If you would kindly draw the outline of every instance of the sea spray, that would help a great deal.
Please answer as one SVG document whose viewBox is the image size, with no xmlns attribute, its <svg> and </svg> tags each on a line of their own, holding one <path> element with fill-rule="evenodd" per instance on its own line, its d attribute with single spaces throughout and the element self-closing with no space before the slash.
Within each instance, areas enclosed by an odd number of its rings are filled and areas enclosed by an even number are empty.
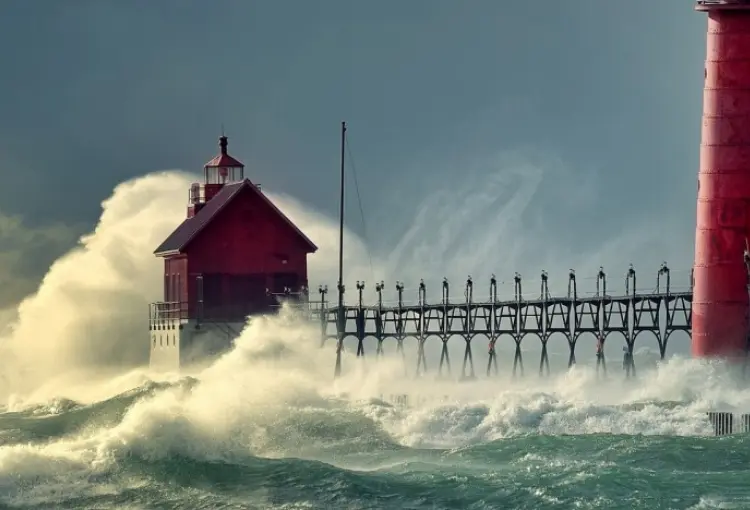
<svg viewBox="0 0 750 510">
<path fill-rule="evenodd" d="M 750 394 L 722 365 L 671 357 L 656 369 L 639 370 L 637 379 L 625 380 L 614 359 L 607 378 L 598 377 L 584 354 L 575 368 L 540 380 L 531 369 L 524 378 L 510 379 L 511 342 L 502 343 L 499 377 L 459 383 L 453 377 L 434 379 L 439 343 L 428 344 L 429 375 L 413 379 L 415 341 L 407 340 L 407 371 L 393 341 L 387 341 L 385 358 L 376 362 L 370 338 L 365 359 L 357 358 L 348 339 L 342 378 L 333 381 L 334 342 L 320 346 L 319 329 L 286 310 L 278 317 L 252 318 L 233 349 L 205 370 L 183 374 L 155 374 L 146 369 L 146 303 L 160 299 L 162 268 L 150 251 L 184 216 L 184 195 L 192 176 L 166 171 L 122 184 L 103 205 L 102 220 L 82 244 L 51 267 L 37 292 L 22 303 L 13 331 L 3 340 L 6 408 L 0 415 L 0 503 L 54 508 L 147 508 L 164 504 L 194 508 L 541 508 L 557 506 L 624 508 L 744 503 L 750 494 L 730 487 L 743 487 L 748 461 L 744 437 L 712 439 L 704 411 L 727 404 L 743 411 Z M 514 240 L 512 256 L 500 249 L 507 239 L 486 239 L 470 265 L 448 260 L 456 248 L 449 233 L 467 229 L 483 236 L 488 226 L 512 226 L 527 205 L 537 174 L 520 174 L 522 194 L 490 219 L 453 221 L 424 243 L 419 237 L 434 227 L 427 221 L 442 203 L 427 200 L 419 223 L 388 264 L 375 261 L 374 279 L 413 281 L 449 272 L 458 296 L 465 273 L 482 270 L 512 273 L 520 259 L 536 268 L 529 245 L 522 249 L 524 222 L 505 233 Z M 322 249 L 311 258 L 310 271 L 320 283 L 334 282 L 336 224 L 286 196 L 273 199 Z M 346 280 L 369 274 L 363 244 L 347 231 Z M 415 405 L 403 409 L 379 400 L 380 395 L 406 394 Z M 493 207 L 490 188 L 472 210 L 483 215 Z M 446 208 L 462 206 L 474 192 L 469 185 Z M 539 351 L 539 343 L 523 343 L 526 359 Z M 544 260 L 560 258 L 554 247 L 545 246 Z M 564 340 L 562 352 L 550 352 L 564 365 L 567 360 Z M 618 353 L 620 346 L 611 337 L 605 348 Z M 668 504 L 648 494 L 670 495 Z M 464 345 L 451 341 L 453 353 Z M 495 188 L 506 181 L 492 179 Z"/>
<path fill-rule="evenodd" d="M 418 480 L 427 473 L 446 487 L 454 487 L 445 475 L 459 472 L 479 492 L 463 494 L 466 504 L 481 498 L 497 501 L 520 501 L 518 508 L 550 498 L 573 497 L 565 485 L 539 486 L 543 478 L 553 483 L 547 466 L 557 471 L 558 483 L 587 484 L 587 479 L 630 468 L 612 465 L 612 458 L 622 456 L 621 448 L 642 456 L 639 445 L 626 437 L 684 437 L 696 441 L 711 433 L 704 412 L 720 390 L 724 401 L 744 402 L 750 393 L 733 380 L 719 377 L 721 366 L 675 358 L 633 380 L 612 376 L 603 380 L 592 369 L 580 368 L 545 379 L 531 377 L 514 381 L 507 377 L 463 383 L 400 376 L 402 359 L 396 355 L 362 366 L 351 352 L 344 355 L 345 366 L 352 367 L 338 381 L 330 377 L 334 350 L 319 347 L 316 327 L 286 308 L 278 317 L 252 318 L 231 351 L 185 382 L 159 383 L 138 394 L 128 393 L 110 399 L 117 404 L 109 410 L 90 411 L 91 426 L 50 432 L 46 437 L 6 442 L 0 449 L 0 485 L 7 489 L 5 502 L 79 500 L 106 502 L 96 488 L 103 480 L 111 493 L 123 495 L 137 485 L 153 497 L 156 489 L 164 491 L 186 465 L 195 470 L 189 485 L 213 472 L 225 477 L 223 465 L 246 478 L 233 491 L 248 491 L 257 505 L 270 506 L 280 498 L 298 502 L 309 501 L 314 509 L 324 504 L 325 496 L 314 487 L 324 487 L 342 506 L 368 506 L 362 498 L 381 498 L 396 493 L 407 499 L 428 490 Z M 538 472 L 537 494 L 492 493 L 489 487 L 512 476 L 522 481 L 525 468 Z M 395 407 L 379 400 L 377 396 L 398 391 L 414 397 L 421 395 L 437 397 L 410 408 Z M 364 492 L 346 488 L 364 482 L 364 476 L 378 477 L 391 487 L 383 494 L 374 486 Z M 653 448 L 676 448 L 668 439 L 649 442 Z M 591 437 L 593 448 L 564 437 Z M 576 496 L 589 501 L 596 497 L 613 498 L 607 492 Z M 115 413 L 113 421 L 97 421 L 96 413 Z M 189 491 L 173 488 L 174 497 L 189 498 Z M 283 483 L 306 489 L 298 493 L 280 488 Z M 233 496 L 213 491 L 212 502 Z M 0 428 L 13 416 L 0 414 Z M 434 498 L 457 497 L 433 492 Z M 611 450 L 607 457 L 598 453 L 602 448 Z M 533 437 L 550 437 L 541 443 Z"/>
<path fill-rule="evenodd" d="M 199 178 L 180 171 L 167 171 L 152 174 L 119 184 L 102 206 L 102 215 L 92 232 L 82 237 L 78 245 L 51 266 L 36 292 L 20 303 L 8 333 L 0 341 L 0 354 L 4 361 L 0 386 L 0 397 L 41 400 L 64 392 L 67 397 L 86 401 L 88 392 L 93 392 L 92 401 L 106 397 L 94 386 L 107 385 L 116 393 L 128 388 L 127 384 L 114 388 L 111 380 L 119 378 L 124 384 L 123 373 L 139 369 L 148 364 L 148 303 L 160 300 L 163 287 L 162 262 L 153 256 L 153 250 L 186 216 L 185 196 L 191 182 Z M 335 222 L 283 194 L 271 198 L 319 245 L 319 251 L 310 258 L 310 272 L 321 281 L 333 281 L 336 265 L 330 265 L 338 245 Z M 347 270 L 353 274 L 361 272 L 365 251 L 358 237 L 347 233 Z M 131 383 L 137 384 L 137 375 L 132 375 Z"/>
<path fill-rule="evenodd" d="M 82 237 L 79 245 L 52 265 L 35 293 L 20 303 L 11 330 L 0 339 L 0 355 L 4 361 L 0 385 L 0 399 L 40 400 L 55 396 L 84 401 L 105 398 L 100 388 L 107 385 L 114 394 L 128 386 L 115 387 L 110 381 L 116 378 L 125 383 L 127 372 L 138 373 L 148 362 L 147 304 L 161 299 L 163 267 L 151 252 L 186 216 L 186 191 L 197 176 L 178 171 L 162 171 L 124 182 L 102 203 L 102 215 L 92 232 Z M 375 302 L 374 281 L 385 280 L 385 301 L 394 300 L 396 280 L 406 281 L 405 300 L 413 302 L 420 277 L 428 282 L 428 302 L 437 299 L 440 279 L 445 275 L 452 283 L 453 295 L 460 299 L 465 275 L 474 273 L 478 300 L 482 292 L 481 277 L 497 272 L 500 287 L 510 282 L 513 270 L 541 271 L 543 267 L 551 273 L 550 285 L 564 284 L 568 266 L 581 266 L 581 292 L 586 292 L 585 267 L 599 267 L 588 262 L 616 246 L 618 258 L 606 257 L 608 264 L 619 264 L 624 238 L 631 244 L 631 252 L 638 252 L 637 229 L 602 240 L 602 249 L 582 257 L 563 255 L 558 246 L 538 245 L 544 233 L 530 230 L 524 219 L 530 202 L 548 173 L 540 159 L 515 156 L 511 158 L 496 155 L 470 165 L 460 187 L 437 184 L 415 203 L 418 213 L 399 241 L 384 248 L 370 240 L 371 257 L 363 241 L 348 228 L 344 235 L 345 249 L 344 280 L 352 290 L 354 280 L 368 279 L 365 301 Z M 336 221 L 287 195 L 270 192 L 269 197 L 319 246 L 319 251 L 309 257 L 311 299 L 317 299 L 316 284 L 331 284 L 336 281 L 338 238 Z M 564 368 L 567 361 L 566 342 L 560 337 L 549 343 L 550 362 Z M 512 346 L 506 337 L 497 346 L 501 373 L 508 373 Z M 523 341 L 524 359 L 537 360 L 541 342 Z M 578 340 L 584 353 L 589 342 L 591 356 L 579 355 L 581 364 L 593 359 L 593 341 L 585 336 Z M 406 356 L 411 370 L 416 365 L 414 340 L 406 339 Z M 427 342 L 428 363 L 433 367 L 441 346 L 435 342 Z M 621 346 L 613 336 L 604 346 L 609 358 L 617 356 Z M 478 372 L 486 365 L 486 348 L 475 349 Z M 454 359 L 461 355 L 462 343 L 454 340 L 447 345 Z M 527 274 L 524 283 L 535 292 L 536 279 Z M 671 345 L 685 347 L 684 338 L 671 339 Z M 351 289 L 344 297 L 348 303 L 357 298 Z M 371 338 L 365 347 L 370 356 L 375 352 Z M 385 349 L 393 352 L 394 341 L 386 341 Z M 644 337 L 636 346 L 639 350 L 645 342 L 656 342 Z M 638 359 L 653 362 L 653 352 Z M 345 340 L 345 347 L 353 351 L 352 339 Z M 618 277 L 609 286 L 616 289 Z"/>
</svg>

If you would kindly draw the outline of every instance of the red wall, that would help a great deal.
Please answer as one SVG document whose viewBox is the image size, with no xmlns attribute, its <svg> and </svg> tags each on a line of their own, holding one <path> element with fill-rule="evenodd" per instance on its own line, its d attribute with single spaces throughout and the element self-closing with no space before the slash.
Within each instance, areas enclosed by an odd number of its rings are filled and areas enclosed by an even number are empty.
<svg viewBox="0 0 750 510">
<path fill-rule="evenodd" d="M 294 272 L 306 278 L 306 248 L 303 242 L 269 205 L 249 189 L 245 188 L 214 219 L 188 246 L 189 269 L 190 273 L 212 273 L 241 274 L 287 272 Z M 280 256 L 284 255 L 288 260 L 287 264 L 282 264 Z"/>
<path fill-rule="evenodd" d="M 165 259 L 164 264 L 165 268 L 164 275 L 164 300 L 168 302 L 182 302 L 187 301 L 188 297 L 187 283 L 188 281 L 188 259 L 183 255 Z"/>
<path fill-rule="evenodd" d="M 187 314 L 189 297 L 188 292 L 189 283 L 188 270 L 188 263 L 187 258 L 183 255 L 165 259 L 164 266 L 163 286 L 164 300 L 167 303 L 171 303 L 161 312 L 172 318 L 177 318 Z"/>
<path fill-rule="evenodd" d="M 275 282 L 274 273 L 292 273 L 298 276 L 298 284 L 307 284 L 307 245 L 275 211 L 251 190 L 245 188 L 189 243 L 185 255 L 165 260 L 165 275 L 171 275 L 172 288 L 165 285 L 165 301 L 179 301 L 188 302 L 191 316 L 197 314 L 216 315 L 225 312 L 232 316 L 245 313 L 243 308 L 254 309 L 269 301 L 265 294 L 265 287 L 279 293 L 283 284 Z M 212 299 L 226 303 L 225 308 L 245 299 L 245 304 L 238 304 L 238 310 L 218 310 L 216 306 L 210 311 L 209 294 L 216 296 L 217 291 L 222 297 Z M 204 306 L 197 307 L 196 275 L 204 275 Z M 242 286 L 247 287 L 248 291 L 243 293 Z"/>
</svg>

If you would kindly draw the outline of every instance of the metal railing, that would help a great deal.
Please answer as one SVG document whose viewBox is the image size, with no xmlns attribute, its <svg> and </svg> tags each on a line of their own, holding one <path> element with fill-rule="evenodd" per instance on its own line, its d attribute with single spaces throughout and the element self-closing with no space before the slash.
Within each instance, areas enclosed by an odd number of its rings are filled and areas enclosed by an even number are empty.
<svg viewBox="0 0 750 510">
<path fill-rule="evenodd" d="M 285 305 L 299 313 L 306 315 L 311 319 L 319 320 L 321 315 L 327 308 L 327 302 L 311 301 L 304 299 L 298 294 L 287 293 L 278 296 L 282 299 L 270 300 L 266 303 L 219 303 L 207 306 L 201 301 L 191 303 L 187 301 L 173 302 L 154 302 L 149 305 L 149 324 L 151 328 L 172 321 L 186 321 L 192 319 L 198 322 L 210 323 L 221 322 L 244 322 L 249 316 L 277 313 Z"/>
<path fill-rule="evenodd" d="M 184 301 L 178 301 L 174 302 L 157 302 L 149 304 L 149 322 L 151 323 L 169 320 L 177 320 L 181 319 L 186 320 L 188 317 L 188 303 Z"/>
<path fill-rule="evenodd" d="M 695 5 L 698 7 L 724 7 L 728 8 L 737 7 L 750 7 L 750 0 L 697 0 Z"/>
<path fill-rule="evenodd" d="M 731 412 L 719 412 L 714 411 L 706 413 L 713 428 L 713 432 L 715 436 L 722 436 L 736 434 L 740 433 L 745 434 L 750 433 L 750 414 L 735 414 Z"/>
</svg>

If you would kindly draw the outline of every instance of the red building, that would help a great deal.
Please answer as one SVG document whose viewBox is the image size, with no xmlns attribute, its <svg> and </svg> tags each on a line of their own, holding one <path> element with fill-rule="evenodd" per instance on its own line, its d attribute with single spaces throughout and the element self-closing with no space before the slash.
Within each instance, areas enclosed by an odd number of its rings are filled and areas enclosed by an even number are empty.
<svg viewBox="0 0 750 510">
<path fill-rule="evenodd" d="M 170 318 L 195 320 L 201 322 L 244 322 L 247 316 L 271 311 L 278 302 L 277 295 L 299 295 L 307 292 L 307 255 L 318 249 L 262 192 L 259 186 L 244 177 L 244 165 L 227 153 L 227 137 L 219 138 L 220 153 L 204 166 L 204 183 L 193 183 L 190 190 L 187 218 L 155 251 L 155 255 L 164 258 L 164 303 L 158 304 L 156 313 Z"/>
</svg>

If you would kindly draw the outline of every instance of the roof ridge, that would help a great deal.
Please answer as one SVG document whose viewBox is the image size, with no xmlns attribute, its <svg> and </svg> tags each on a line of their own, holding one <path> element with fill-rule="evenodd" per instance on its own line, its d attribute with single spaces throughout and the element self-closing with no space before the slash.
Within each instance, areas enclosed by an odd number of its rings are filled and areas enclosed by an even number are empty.
<svg viewBox="0 0 750 510">
<path fill-rule="evenodd" d="M 212 219 L 224 209 L 243 188 L 247 186 L 275 211 L 277 215 L 301 237 L 309 246 L 314 253 L 318 248 L 287 215 L 282 212 L 248 177 L 236 183 L 227 184 L 192 217 L 184 220 L 153 253 L 159 257 L 182 252 L 187 246 L 205 227 L 211 223 Z"/>
</svg>

